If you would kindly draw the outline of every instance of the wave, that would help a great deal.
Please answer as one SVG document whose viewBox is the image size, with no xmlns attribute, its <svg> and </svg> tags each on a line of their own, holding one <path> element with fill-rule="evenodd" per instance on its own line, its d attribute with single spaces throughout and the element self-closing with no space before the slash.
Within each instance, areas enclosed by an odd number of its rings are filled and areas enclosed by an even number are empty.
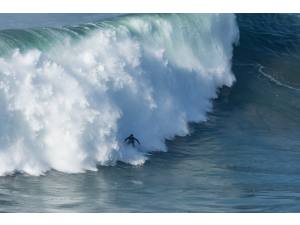
<svg viewBox="0 0 300 225">
<path fill-rule="evenodd" d="M 88 170 L 97 170 L 97 165 L 113 165 L 117 160 L 136 165 L 143 164 L 147 158 L 147 152 L 156 151 L 166 151 L 165 139 L 170 139 L 177 135 L 185 135 L 189 133 L 188 122 L 200 122 L 206 120 L 206 113 L 212 110 L 211 100 L 217 97 L 218 89 L 225 85 L 230 87 L 235 80 L 231 67 L 233 44 L 238 42 L 239 32 L 234 15 L 226 14 L 173 14 L 155 15 L 125 15 L 116 19 L 70 27 L 29 29 L 25 30 L 8 30 L 0 32 L 0 106 L 0 175 L 7 175 L 17 171 L 33 175 L 40 175 L 52 169 L 69 173 L 76 173 Z M 132 132 L 142 143 L 141 148 L 137 149 L 122 145 L 123 141 Z"/>
<path fill-rule="evenodd" d="M 264 66 L 263 66 L 259 64 L 257 65 L 258 67 L 258 72 L 266 78 L 275 84 L 281 87 L 282 87 L 296 91 L 300 91 L 300 88 L 297 88 L 287 84 L 281 82 L 274 77 L 270 74 L 265 72 L 264 70 Z"/>
</svg>

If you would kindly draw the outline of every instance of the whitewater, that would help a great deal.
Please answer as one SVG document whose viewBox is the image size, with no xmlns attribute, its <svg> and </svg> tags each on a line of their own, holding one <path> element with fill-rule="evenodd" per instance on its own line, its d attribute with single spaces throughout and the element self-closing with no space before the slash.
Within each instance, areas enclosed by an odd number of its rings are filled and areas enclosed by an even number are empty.
<svg viewBox="0 0 300 225">
<path fill-rule="evenodd" d="M 231 62 L 233 54 L 233 47 L 239 41 L 239 32 L 235 16 L 230 14 L 202 14 L 156 15 L 127 15 L 92 23 L 56 28 L 44 27 L 31 29 L 1 30 L 0 35 L 0 175 L 6 175 L 18 172 L 34 175 L 41 175 L 52 169 L 67 173 L 79 173 L 88 170 L 97 171 L 100 165 L 114 165 L 118 160 L 133 165 L 142 165 L 151 151 L 168 151 L 164 140 L 189 134 L 188 123 L 206 121 L 208 112 L 212 111 L 212 99 L 217 98 L 219 88 L 233 85 L 235 78 L 231 70 Z M 137 149 L 123 145 L 123 141 L 132 132 L 143 144 Z"/>
</svg>

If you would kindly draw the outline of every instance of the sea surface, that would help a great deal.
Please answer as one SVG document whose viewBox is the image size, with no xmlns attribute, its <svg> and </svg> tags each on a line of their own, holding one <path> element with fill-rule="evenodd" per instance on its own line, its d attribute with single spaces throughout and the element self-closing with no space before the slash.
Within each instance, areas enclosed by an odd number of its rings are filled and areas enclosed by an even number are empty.
<svg viewBox="0 0 300 225">
<path fill-rule="evenodd" d="M 295 14 L 175 15 L 56 14 L 2 14 L 0 22 L 0 124 L 0 212 L 300 212 L 300 16 Z M 137 150 L 123 145 L 122 140 L 131 133 L 141 140 L 142 146 Z"/>
</svg>

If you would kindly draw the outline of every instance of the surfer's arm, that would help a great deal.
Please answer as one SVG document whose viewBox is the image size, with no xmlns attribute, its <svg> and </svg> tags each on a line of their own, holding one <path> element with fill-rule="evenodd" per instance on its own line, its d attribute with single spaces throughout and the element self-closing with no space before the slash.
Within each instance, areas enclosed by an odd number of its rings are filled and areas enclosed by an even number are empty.
<svg viewBox="0 0 300 225">
<path fill-rule="evenodd" d="M 140 144 L 139 140 L 136 138 L 134 139 L 136 140 L 138 144 Z"/>
<path fill-rule="evenodd" d="M 128 138 L 125 138 L 123 142 L 128 142 L 126 141 L 130 138 L 126 137 Z"/>
</svg>

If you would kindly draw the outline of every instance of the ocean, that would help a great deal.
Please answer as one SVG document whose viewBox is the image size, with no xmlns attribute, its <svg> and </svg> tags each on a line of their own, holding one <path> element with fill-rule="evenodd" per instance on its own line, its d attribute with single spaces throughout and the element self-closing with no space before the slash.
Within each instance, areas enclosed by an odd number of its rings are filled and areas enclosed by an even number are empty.
<svg viewBox="0 0 300 225">
<path fill-rule="evenodd" d="M 300 16 L 295 14 L 68 14 L 0 14 L 0 212 L 300 212 L 300 207 L 300 58 Z M 124 140 L 131 132 L 142 143 L 134 148 L 125 144 Z"/>
</svg>

